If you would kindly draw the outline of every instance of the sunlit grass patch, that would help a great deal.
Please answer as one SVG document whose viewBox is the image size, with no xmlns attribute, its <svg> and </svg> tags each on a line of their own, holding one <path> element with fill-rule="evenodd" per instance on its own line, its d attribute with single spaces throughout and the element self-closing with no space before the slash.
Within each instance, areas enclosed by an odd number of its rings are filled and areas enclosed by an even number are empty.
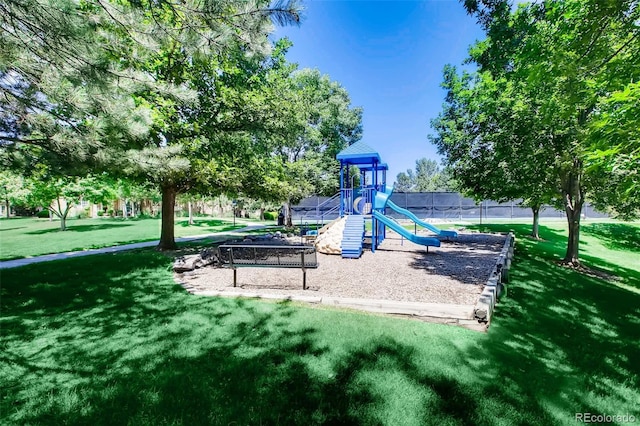
<svg viewBox="0 0 640 426">
<path fill-rule="evenodd" d="M 88 219 L 74 219 L 67 221 L 67 231 L 59 231 L 59 221 L 50 222 L 46 219 L 24 218 L 17 218 L 0 221 L 0 260 L 4 260 L 36 256 L 45 254 L 78 251 L 139 242 L 159 240 L 160 235 L 161 219 L 118 219 L 110 218 Z M 177 219 L 175 229 L 175 237 L 181 237 L 206 234 L 210 233 L 228 231 L 245 227 L 244 223 L 233 224 L 232 220 L 212 219 L 197 219 L 193 225 L 189 225 L 187 219 Z"/>
</svg>

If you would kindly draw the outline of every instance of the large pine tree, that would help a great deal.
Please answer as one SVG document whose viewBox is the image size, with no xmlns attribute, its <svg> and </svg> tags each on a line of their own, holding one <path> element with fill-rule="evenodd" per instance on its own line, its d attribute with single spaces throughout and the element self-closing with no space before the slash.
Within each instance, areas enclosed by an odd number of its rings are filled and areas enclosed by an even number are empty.
<svg viewBox="0 0 640 426">
<path fill-rule="evenodd" d="M 246 86 L 254 77 L 241 65 L 261 63 L 272 48 L 267 36 L 275 24 L 299 23 L 298 7 L 293 0 L 276 2 L 232 0 L 198 1 L 75 2 L 70 0 L 10 0 L 1 4 L 0 89 L 2 93 L 0 116 L 0 153 L 4 162 L 28 169 L 38 162 L 56 164 L 48 168 L 62 174 L 80 174 L 89 169 L 106 169 L 113 173 L 137 176 L 157 182 L 163 192 L 163 222 L 160 249 L 173 249 L 173 208 L 176 193 L 201 180 L 194 166 L 212 163 L 197 154 L 217 152 L 210 144 L 242 140 L 246 149 L 247 137 L 239 138 L 228 134 L 256 126 L 253 115 L 232 111 L 256 109 L 257 101 L 246 109 L 240 99 L 232 99 L 217 82 L 221 74 L 238 72 L 244 81 L 236 80 L 237 85 Z M 211 113 L 211 109 L 199 108 L 206 94 L 196 83 L 202 78 L 219 89 L 228 115 L 223 127 L 210 122 L 203 129 L 198 114 Z"/>
</svg>

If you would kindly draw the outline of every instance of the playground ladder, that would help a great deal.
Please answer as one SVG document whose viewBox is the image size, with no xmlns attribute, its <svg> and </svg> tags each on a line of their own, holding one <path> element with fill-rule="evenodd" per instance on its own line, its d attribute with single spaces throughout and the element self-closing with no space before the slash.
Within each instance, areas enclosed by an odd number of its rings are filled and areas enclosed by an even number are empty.
<svg viewBox="0 0 640 426">
<path fill-rule="evenodd" d="M 343 258 L 358 258 L 361 256 L 363 249 L 364 229 L 365 231 L 364 222 L 364 215 L 347 215 L 341 245 L 341 253 Z"/>
</svg>

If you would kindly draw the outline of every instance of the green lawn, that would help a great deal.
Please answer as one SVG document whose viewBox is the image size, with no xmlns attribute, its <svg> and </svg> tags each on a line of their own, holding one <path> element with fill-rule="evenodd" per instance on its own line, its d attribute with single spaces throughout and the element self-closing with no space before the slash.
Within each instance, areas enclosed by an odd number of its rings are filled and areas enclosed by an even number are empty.
<svg viewBox="0 0 640 426">
<path fill-rule="evenodd" d="M 556 265 L 553 261 L 563 255 L 565 234 L 560 227 L 541 226 L 542 243 L 525 238 L 529 225 L 500 224 L 487 228 L 501 231 L 512 229 L 519 235 L 507 299 L 500 303 L 488 334 L 449 326 L 284 303 L 191 296 L 172 282 L 171 259 L 151 250 L 86 257 L 2 271 L 0 381 L 3 387 L 0 409 L 2 424 L 207 424 L 520 425 L 575 424 L 575 412 L 640 417 L 640 251 L 640 226 L 609 223 L 587 225 L 583 230 L 582 255 L 588 266 L 616 273 L 621 281 L 612 284 Z"/>
<path fill-rule="evenodd" d="M 107 218 L 93 219 L 72 219 L 67 222 L 68 229 L 64 231 L 59 231 L 59 221 L 51 222 L 47 219 L 21 218 L 0 220 L 0 260 L 6 260 L 46 254 L 105 247 L 120 244 L 158 240 L 160 235 L 160 219 L 111 219 Z M 175 233 L 176 237 L 190 236 L 231 230 L 246 226 L 246 221 L 238 221 L 234 227 L 232 219 L 221 219 L 197 218 L 194 225 L 188 225 L 186 218 L 176 219 Z"/>
</svg>

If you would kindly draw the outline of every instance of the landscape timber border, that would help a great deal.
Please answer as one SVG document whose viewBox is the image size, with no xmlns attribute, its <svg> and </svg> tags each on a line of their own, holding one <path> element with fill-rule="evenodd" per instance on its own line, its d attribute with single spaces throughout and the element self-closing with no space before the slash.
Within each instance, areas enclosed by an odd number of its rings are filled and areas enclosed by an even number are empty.
<svg viewBox="0 0 640 426">
<path fill-rule="evenodd" d="M 509 270 L 514 252 L 514 243 L 515 239 L 512 232 L 507 235 L 503 234 L 504 240 L 502 248 L 483 288 L 476 301 L 468 304 L 457 304 L 401 301 L 347 297 L 303 295 L 292 294 L 290 295 L 240 289 L 216 290 L 195 289 L 189 286 L 188 282 L 178 279 L 177 281 L 190 292 L 195 295 L 219 297 L 260 299 L 278 301 L 289 301 L 315 305 L 322 305 L 335 308 L 366 312 L 429 322 L 460 326 L 465 328 L 483 332 L 488 330 L 495 306 L 501 296 L 504 296 L 509 276 Z"/>
<path fill-rule="evenodd" d="M 495 306 L 499 299 L 504 295 L 506 295 L 507 289 L 506 285 L 509 281 L 509 271 L 514 254 L 515 236 L 511 231 L 508 235 L 494 268 L 484 288 L 474 309 L 474 318 L 480 323 L 486 324 L 487 329 L 489 327 Z"/>
</svg>

